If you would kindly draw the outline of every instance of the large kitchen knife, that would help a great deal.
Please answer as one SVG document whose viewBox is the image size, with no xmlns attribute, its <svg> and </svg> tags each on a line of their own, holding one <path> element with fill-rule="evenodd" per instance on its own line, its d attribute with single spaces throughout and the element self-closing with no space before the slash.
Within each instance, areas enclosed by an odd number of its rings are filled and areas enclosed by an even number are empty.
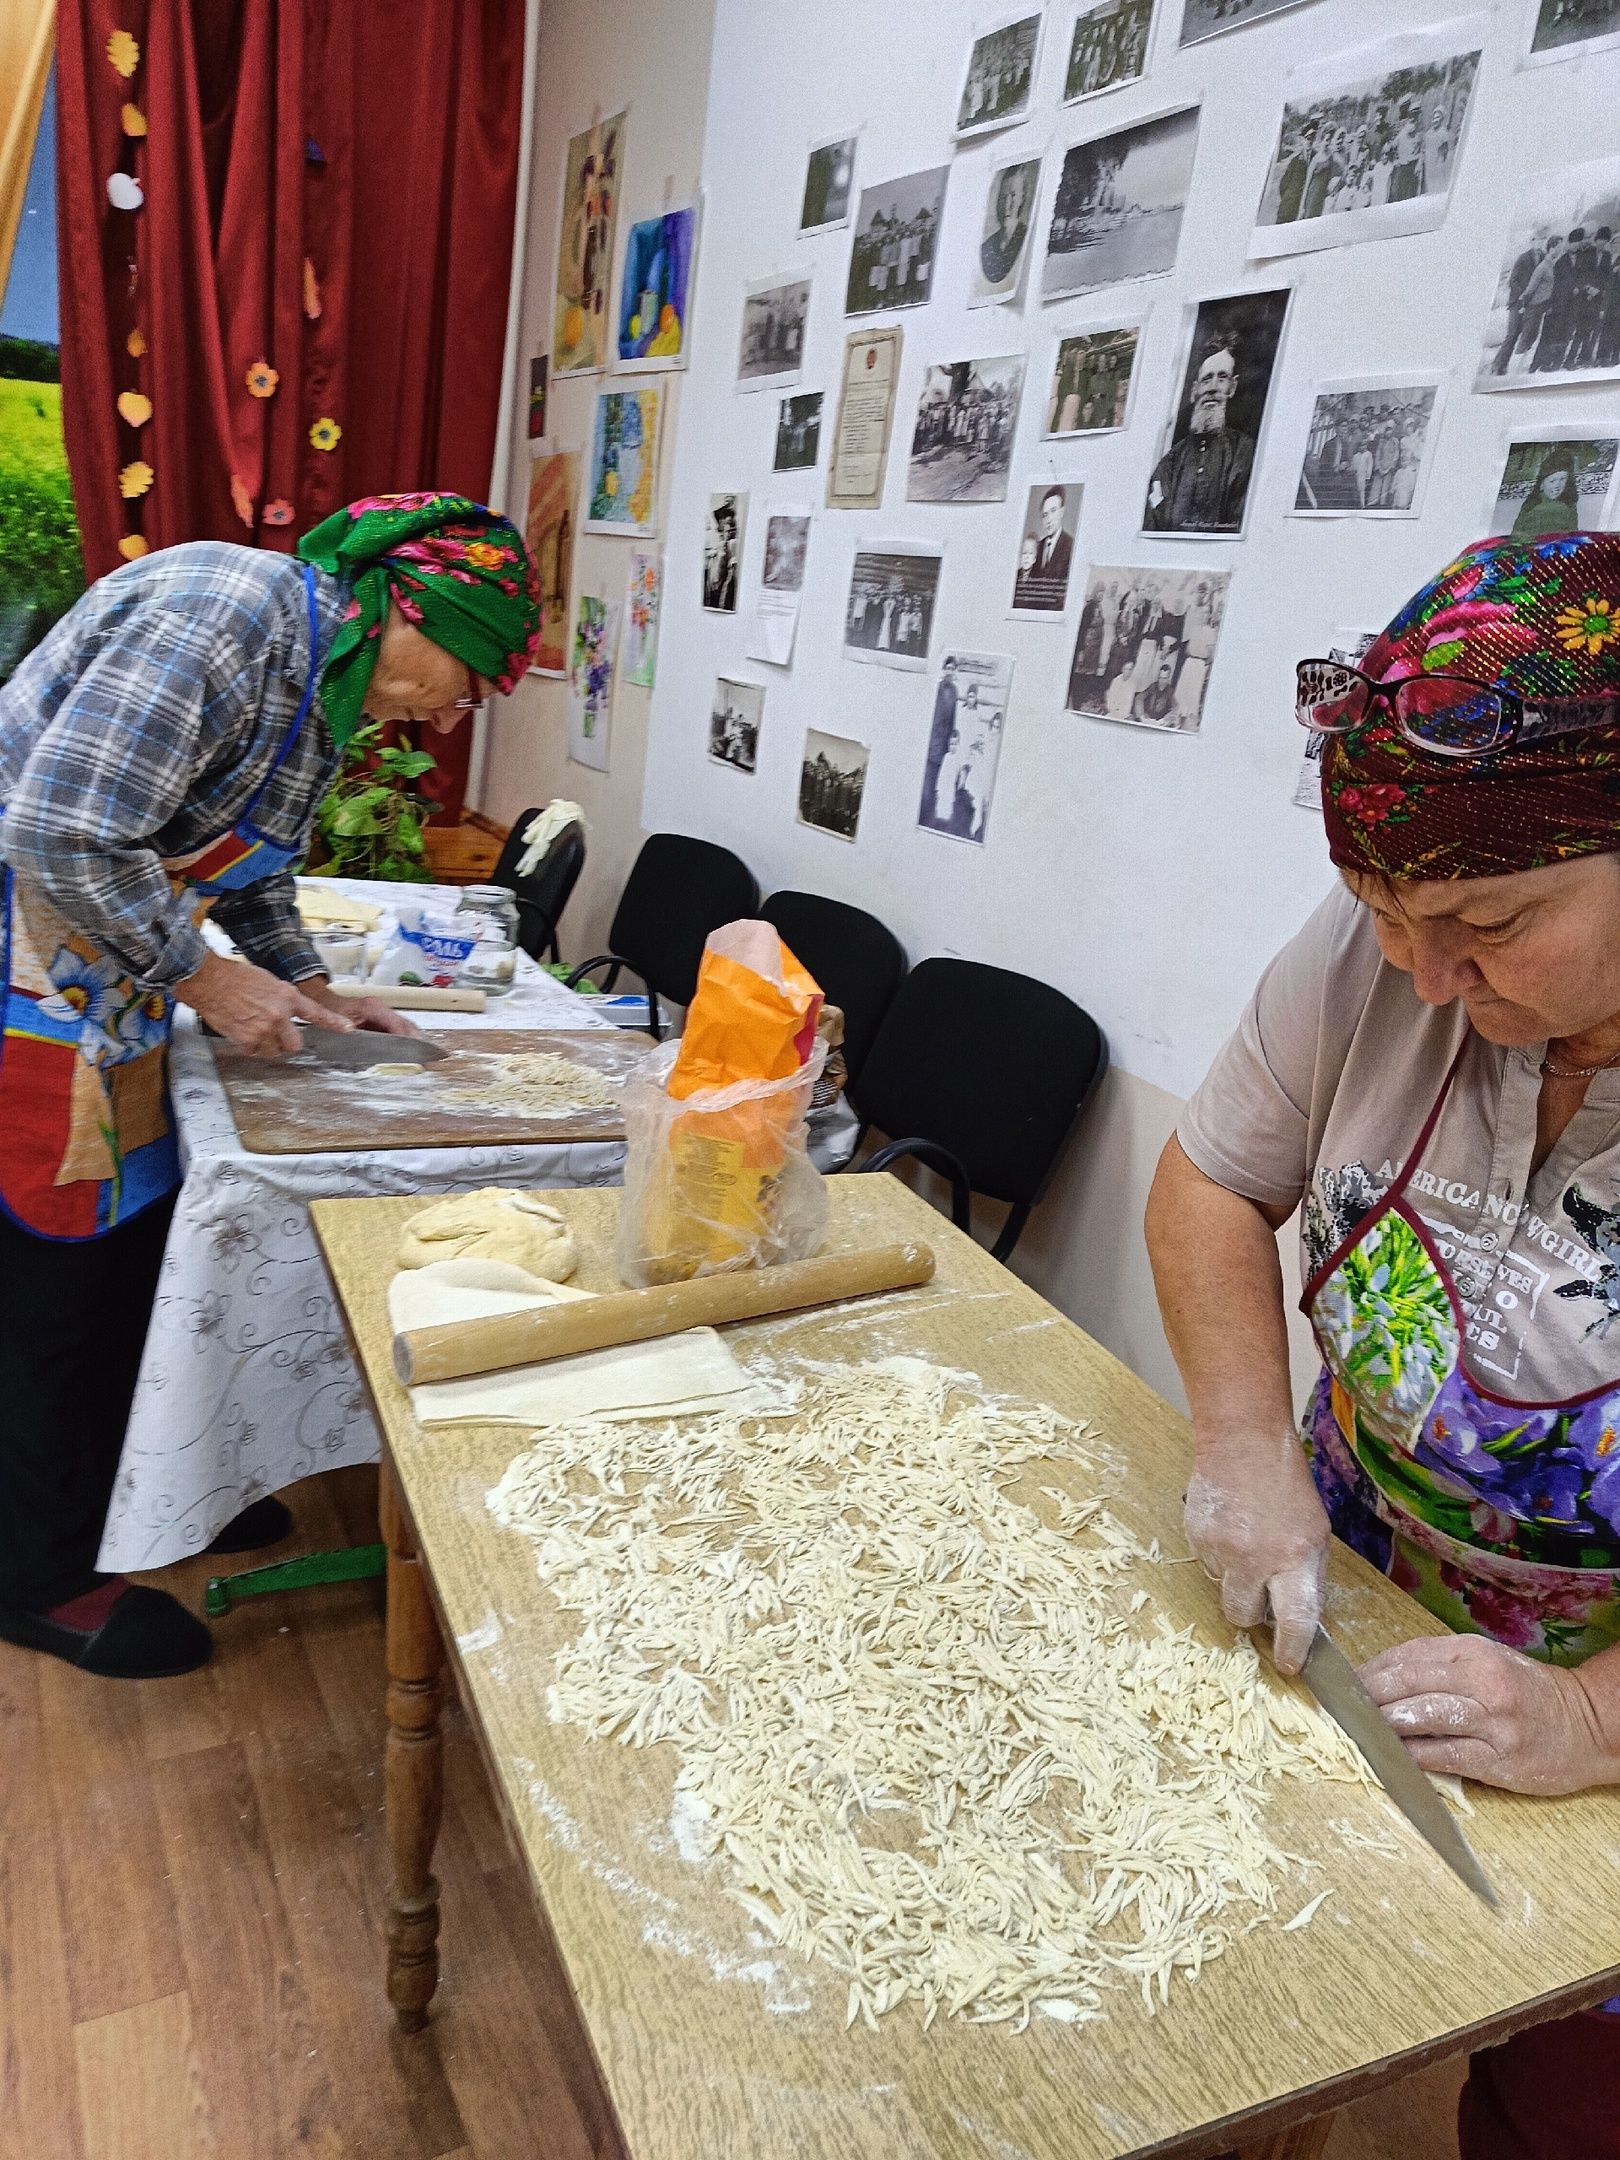
<svg viewBox="0 0 1620 2160">
<path fill-rule="evenodd" d="M 1352 1665 L 1319 1626 L 1301 1675 L 1319 1703 L 1357 1747 L 1392 1801 L 1420 1834 L 1468 1887 L 1494 1908 L 1498 1901 L 1479 1861 L 1457 1825 L 1448 1806 L 1361 1683 Z"/>
<path fill-rule="evenodd" d="M 307 1061 L 351 1071 L 365 1070 L 380 1064 L 412 1064 L 425 1066 L 439 1061 L 448 1054 L 442 1045 L 421 1034 L 400 1035 L 356 1028 L 351 1030 L 328 1029 L 314 1023 L 300 1025 L 303 1043 L 296 1062 Z"/>
</svg>

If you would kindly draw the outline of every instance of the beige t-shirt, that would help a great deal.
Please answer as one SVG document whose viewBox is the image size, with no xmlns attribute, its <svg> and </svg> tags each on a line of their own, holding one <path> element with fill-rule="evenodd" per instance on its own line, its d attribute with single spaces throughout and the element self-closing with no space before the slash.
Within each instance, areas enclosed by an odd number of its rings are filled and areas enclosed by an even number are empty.
<svg viewBox="0 0 1620 2160">
<path fill-rule="evenodd" d="M 1340 885 L 1268 966 L 1241 1022 L 1182 1115 L 1177 1137 L 1194 1164 L 1224 1187 L 1260 1202 L 1301 1207 L 1302 1271 L 1308 1281 L 1400 1174 L 1459 1051 L 1462 1057 L 1445 1108 L 1407 1187 L 1407 1201 L 1432 1234 L 1466 1316 L 1466 1364 L 1480 1386 L 1516 1401 L 1559 1403 L 1620 1376 L 1620 1068 L 1601 1073 L 1540 1171 L 1531 1177 L 1543 1043 L 1507 1050 L 1473 1035 L 1460 1003 L 1436 1009 L 1419 1000 L 1409 975 L 1383 961 L 1370 914 Z"/>
</svg>

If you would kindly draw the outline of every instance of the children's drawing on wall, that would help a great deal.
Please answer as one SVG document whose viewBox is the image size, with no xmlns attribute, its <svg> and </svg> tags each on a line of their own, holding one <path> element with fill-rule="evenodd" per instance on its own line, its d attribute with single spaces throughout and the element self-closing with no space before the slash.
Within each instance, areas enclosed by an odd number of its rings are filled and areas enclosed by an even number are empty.
<svg viewBox="0 0 1620 2160">
<path fill-rule="evenodd" d="M 696 221 L 696 208 L 688 206 L 631 225 L 628 234 L 621 282 L 617 349 L 619 369 L 630 372 L 675 369 L 686 365 Z"/>
<path fill-rule="evenodd" d="M 560 678 L 567 672 L 575 514 L 581 458 L 575 452 L 560 452 L 536 457 L 532 463 L 525 527 L 526 540 L 536 568 L 540 600 L 539 642 L 531 673 Z"/>
<path fill-rule="evenodd" d="M 650 535 L 655 524 L 661 390 L 650 384 L 633 389 L 600 392 L 596 398 L 587 512 L 583 525 L 586 531 L 638 536 Z"/>
<path fill-rule="evenodd" d="M 797 382 L 802 365 L 811 288 L 809 279 L 766 279 L 750 285 L 745 293 L 736 382 L 741 390 Z"/>
<path fill-rule="evenodd" d="M 1189 106 L 1073 146 L 1064 155 L 1053 206 L 1041 283 L 1043 298 L 1053 299 L 1122 281 L 1168 273 L 1174 266 L 1197 142 L 1200 108 Z"/>
<path fill-rule="evenodd" d="M 942 562 L 940 551 L 919 544 L 891 542 L 884 548 L 863 549 L 855 554 L 846 609 L 844 652 L 847 659 L 919 672 L 925 667 L 930 645 Z"/>
<path fill-rule="evenodd" d="M 751 775 L 756 769 L 765 690 L 763 685 L 722 677 L 716 680 L 709 725 L 708 756 L 716 762 Z"/>
<path fill-rule="evenodd" d="M 1485 333 L 1475 388 L 1482 391 L 1611 378 L 1620 373 L 1620 156 L 1537 176 L 1519 194 Z"/>
<path fill-rule="evenodd" d="M 1425 481 L 1437 434 L 1441 387 L 1437 378 L 1318 387 L 1313 395 L 1307 436 L 1292 507 L 1293 514 L 1321 516 L 1414 517 L 1420 512 Z"/>
<path fill-rule="evenodd" d="M 871 185 L 862 190 L 846 290 L 845 315 L 924 305 L 929 298 L 949 172 L 944 166 Z"/>
<path fill-rule="evenodd" d="M 579 764 L 604 772 L 608 769 L 608 757 L 618 610 L 599 597 L 581 593 L 578 601 L 570 666 L 569 757 Z"/>
<path fill-rule="evenodd" d="M 1561 429 L 1522 432 L 1511 440 L 1485 528 L 1490 534 L 1536 540 L 1576 530 L 1598 529 L 1608 525 L 1620 440 L 1611 435 L 1582 435 L 1570 431 L 1566 422 Z"/>
<path fill-rule="evenodd" d="M 810 391 L 781 399 L 772 468 L 777 471 L 813 469 L 818 461 L 820 447 L 823 393 Z"/>
<path fill-rule="evenodd" d="M 954 130 L 958 140 L 967 140 L 1024 119 L 1029 110 L 1039 54 L 1043 17 L 1040 11 L 1026 10 L 978 36 L 970 47 Z"/>
<path fill-rule="evenodd" d="M 737 612 L 742 550 L 748 498 L 746 493 L 732 491 L 710 494 L 704 541 L 702 577 L 702 607 L 709 612 L 732 614 Z"/>
<path fill-rule="evenodd" d="M 1074 22 L 1067 63 L 1063 96 L 1064 103 L 1078 102 L 1138 80 L 1145 72 L 1155 0 L 1097 0 L 1097 4 L 1082 6 Z"/>
<path fill-rule="evenodd" d="M 557 377 L 603 370 L 606 365 L 609 333 L 608 302 L 620 176 L 623 165 L 625 114 L 621 112 L 571 138 L 566 149 L 551 357 Z"/>
<path fill-rule="evenodd" d="M 857 741 L 812 729 L 807 730 L 798 791 L 798 821 L 850 842 L 856 839 L 870 755 L 869 747 Z"/>
<path fill-rule="evenodd" d="M 1465 133 L 1486 21 L 1477 16 L 1388 38 L 1375 45 L 1311 61 L 1287 78 L 1283 113 L 1249 248 L 1254 256 L 1272 256 L 1434 228 L 1444 219 Z"/>
<path fill-rule="evenodd" d="M 1178 398 L 1166 424 L 1160 456 L 1150 477 L 1143 514 L 1143 531 L 1233 538 L 1242 532 L 1253 467 L 1291 294 L 1291 287 L 1201 302 L 1189 311 Z"/>
<path fill-rule="evenodd" d="M 662 583 L 662 565 L 658 554 L 635 552 L 630 557 L 625 607 L 622 656 L 623 677 L 630 684 L 650 689 L 654 686 Z"/>
<path fill-rule="evenodd" d="M 917 819 L 919 826 L 938 834 L 983 845 L 1008 707 L 1013 663 L 1011 656 L 953 650 L 945 654 L 936 688 Z"/>
<path fill-rule="evenodd" d="M 1137 323 L 1060 338 L 1047 395 L 1044 431 L 1048 437 L 1057 438 L 1111 431 L 1125 427 L 1129 416 L 1141 328 Z"/>
<path fill-rule="evenodd" d="M 1040 161 L 1034 158 L 1002 166 L 991 175 L 980 239 L 970 267 L 967 305 L 976 306 L 1021 301 L 1031 250 L 1030 246 L 1039 197 Z"/>
<path fill-rule="evenodd" d="M 985 502 L 1005 500 L 1025 367 L 1022 354 L 999 358 L 936 364 L 926 370 L 911 446 L 907 488 L 908 500 L 923 502 Z"/>
<path fill-rule="evenodd" d="M 814 144 L 809 151 L 800 220 L 800 236 L 810 236 L 846 227 L 850 219 L 858 137 L 846 134 Z"/>
<path fill-rule="evenodd" d="M 1099 566 L 1091 568 L 1080 616 L 1066 703 L 1070 712 L 1167 731 L 1190 732 L 1199 728 L 1229 582 L 1227 571 Z"/>
<path fill-rule="evenodd" d="M 808 508 L 795 505 L 770 511 L 767 516 L 761 579 L 747 651 L 748 657 L 779 666 L 787 666 L 791 660 L 806 571 L 811 514 Z"/>
<path fill-rule="evenodd" d="M 532 441 L 539 441 L 545 436 L 547 424 L 549 377 L 549 358 L 546 354 L 531 358 L 527 410 L 527 436 Z"/>
<path fill-rule="evenodd" d="M 1053 622 L 1061 620 L 1067 603 L 1083 494 L 1081 483 L 1049 481 L 1029 487 L 1025 518 L 1019 540 L 1017 565 L 1013 580 L 1010 612 L 1016 616 Z"/>
</svg>

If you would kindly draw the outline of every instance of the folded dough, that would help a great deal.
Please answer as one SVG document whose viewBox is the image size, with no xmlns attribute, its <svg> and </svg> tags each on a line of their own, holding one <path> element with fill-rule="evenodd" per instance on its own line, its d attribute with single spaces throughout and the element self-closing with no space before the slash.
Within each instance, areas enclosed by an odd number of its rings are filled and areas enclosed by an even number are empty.
<svg viewBox="0 0 1620 2160">
<path fill-rule="evenodd" d="M 330 888 L 299 881 L 297 885 L 297 908 L 305 929 L 324 931 L 336 928 L 352 927 L 368 931 L 377 927 L 383 919 L 384 910 L 374 903 L 334 891 Z"/>
<path fill-rule="evenodd" d="M 449 1195 L 406 1221 L 396 1264 L 406 1270 L 445 1260 L 481 1259 L 507 1263 L 533 1276 L 561 1282 L 574 1272 L 578 1250 L 562 1213 L 520 1191 L 488 1186 L 469 1193 Z"/>
<path fill-rule="evenodd" d="M 457 1380 L 430 1383 L 410 1390 L 415 1415 L 423 1425 L 460 1422 L 549 1425 L 589 1416 L 614 1421 L 724 1409 L 742 1414 L 761 1401 L 761 1393 L 714 1330 L 705 1327 L 674 1336 Z M 488 1259 L 437 1262 L 395 1276 L 389 1287 L 389 1314 L 395 1333 L 426 1325 L 493 1316 L 592 1294 L 531 1276 L 518 1268 Z"/>
</svg>

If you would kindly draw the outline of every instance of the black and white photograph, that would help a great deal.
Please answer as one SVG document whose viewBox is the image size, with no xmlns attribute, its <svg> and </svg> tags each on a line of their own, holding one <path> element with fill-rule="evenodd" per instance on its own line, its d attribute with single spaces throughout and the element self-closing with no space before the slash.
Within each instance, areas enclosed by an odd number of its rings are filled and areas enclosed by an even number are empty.
<svg viewBox="0 0 1620 2160">
<path fill-rule="evenodd" d="M 1167 274 L 1174 266 L 1198 136 L 1199 107 L 1189 106 L 1072 146 L 1065 153 L 1056 189 L 1041 280 L 1042 297 L 1050 300 L 1119 282 Z"/>
<path fill-rule="evenodd" d="M 806 735 L 798 792 L 798 822 L 849 841 L 856 839 L 870 753 L 866 744 L 811 728 Z"/>
<path fill-rule="evenodd" d="M 855 555 L 847 604 L 844 637 L 845 657 L 856 662 L 882 664 L 919 673 L 925 666 L 930 646 L 942 561 L 939 550 L 893 543 L 887 549 L 863 549 Z"/>
<path fill-rule="evenodd" d="M 852 134 L 813 144 L 809 151 L 799 230 L 802 237 L 840 229 L 848 224 L 852 205 L 856 154 L 858 138 Z"/>
<path fill-rule="evenodd" d="M 1287 77 L 1283 112 L 1249 247 L 1252 256 L 1268 257 L 1433 229 L 1444 220 L 1464 138 L 1487 20 L 1477 15 L 1310 62 Z"/>
<path fill-rule="evenodd" d="M 745 295 L 739 351 L 737 382 L 740 389 L 757 389 L 796 381 L 801 370 L 811 288 L 809 279 L 771 279 L 750 284 Z"/>
<path fill-rule="evenodd" d="M 767 510 L 760 587 L 756 598 L 747 652 L 747 657 L 785 668 L 791 661 L 804 583 L 812 518 L 808 506 L 792 505 Z"/>
<path fill-rule="evenodd" d="M 1098 566 L 1090 570 L 1073 654 L 1066 703 L 1070 712 L 1173 732 L 1198 730 L 1226 600 L 1229 573 L 1222 571 Z"/>
<path fill-rule="evenodd" d="M 967 305 L 971 306 L 1016 302 L 1022 297 L 1039 197 L 1040 161 L 1035 159 L 1004 165 L 991 175 L 979 244 L 970 265 Z"/>
<path fill-rule="evenodd" d="M 1082 6 L 1074 22 L 1066 67 L 1063 102 L 1075 103 L 1139 80 L 1145 71 L 1156 0 L 1095 0 L 1095 4 Z"/>
<path fill-rule="evenodd" d="M 1083 495 L 1082 483 L 1051 481 L 1036 484 L 1029 488 L 1009 609 L 1014 616 L 1050 621 L 1060 621 L 1067 604 Z"/>
<path fill-rule="evenodd" d="M 966 140 L 1022 120 L 1029 111 L 1039 52 L 1043 17 L 1039 10 L 1029 10 L 977 36 L 970 49 L 959 104 L 955 132 L 957 140 Z"/>
<path fill-rule="evenodd" d="M 1192 307 L 1179 393 L 1146 493 L 1143 521 L 1144 532 L 1229 538 L 1241 535 L 1257 450 L 1291 294 L 1287 287 L 1208 300 Z"/>
<path fill-rule="evenodd" d="M 823 399 L 822 391 L 791 395 L 781 399 L 772 468 L 777 471 L 806 470 L 815 468 L 819 457 Z"/>
<path fill-rule="evenodd" d="M 1514 437 L 1510 442 L 1485 529 L 1491 534 L 1534 540 L 1578 530 L 1600 529 L 1608 525 L 1620 437 L 1572 433 L 1566 424 L 1561 430 Z"/>
<path fill-rule="evenodd" d="M 1193 45 L 1224 33 L 1270 17 L 1301 4 L 1303 0 L 1184 0 L 1179 40 L 1181 47 Z"/>
<path fill-rule="evenodd" d="M 702 584 L 702 607 L 709 612 L 736 614 L 748 496 L 743 492 L 711 493 L 704 537 Z"/>
<path fill-rule="evenodd" d="M 1475 389 L 1486 391 L 1604 379 L 1620 374 L 1620 157 L 1613 157 L 1538 176 L 1527 184 L 1517 200 L 1484 338 Z"/>
<path fill-rule="evenodd" d="M 1441 385 L 1437 379 L 1318 386 L 1314 392 L 1292 511 L 1301 516 L 1413 517 L 1421 508 L 1424 484 L 1438 431 Z"/>
<path fill-rule="evenodd" d="M 944 166 L 868 186 L 861 193 L 847 285 L 845 314 L 851 316 L 887 309 L 924 305 L 929 298 L 949 172 Z"/>
<path fill-rule="evenodd" d="M 984 842 L 1008 708 L 1013 661 L 1010 655 L 955 651 L 945 653 L 936 688 L 917 819 L 921 829 L 981 846 Z"/>
<path fill-rule="evenodd" d="M 908 469 L 907 499 L 916 502 L 985 502 L 1005 500 L 1025 367 L 1023 355 L 931 365 L 926 371 L 916 419 Z"/>
<path fill-rule="evenodd" d="M 1530 17 L 1526 57 L 1533 65 L 1597 53 L 1620 46 L 1620 0 L 1539 0 Z"/>
<path fill-rule="evenodd" d="M 1129 416 L 1141 327 L 1133 324 L 1067 336 L 1059 340 L 1047 396 L 1043 433 L 1051 439 L 1118 430 L 1126 425 Z"/>
<path fill-rule="evenodd" d="M 765 692 L 763 685 L 721 677 L 716 680 L 709 727 L 708 755 L 712 760 L 749 774 L 756 771 L 759 735 Z"/>
</svg>

